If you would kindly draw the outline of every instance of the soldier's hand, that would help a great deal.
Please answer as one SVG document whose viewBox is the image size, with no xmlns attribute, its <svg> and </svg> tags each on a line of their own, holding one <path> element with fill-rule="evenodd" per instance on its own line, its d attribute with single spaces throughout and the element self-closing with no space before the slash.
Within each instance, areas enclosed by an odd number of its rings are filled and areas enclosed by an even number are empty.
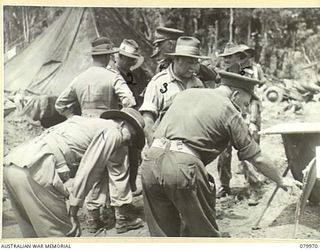
<svg viewBox="0 0 320 250">
<path fill-rule="evenodd" d="M 79 220 L 77 215 L 79 207 L 77 206 L 70 206 L 69 213 L 71 223 L 72 227 L 70 231 L 65 235 L 68 237 L 80 237 L 81 235 L 81 229 Z"/>
<path fill-rule="evenodd" d="M 284 177 L 282 178 L 282 182 L 283 183 L 279 184 L 279 187 L 286 191 L 288 191 L 288 188 L 293 188 L 295 187 L 302 188 L 303 184 L 302 183 L 298 181 L 293 179 L 294 178 Z"/>
</svg>

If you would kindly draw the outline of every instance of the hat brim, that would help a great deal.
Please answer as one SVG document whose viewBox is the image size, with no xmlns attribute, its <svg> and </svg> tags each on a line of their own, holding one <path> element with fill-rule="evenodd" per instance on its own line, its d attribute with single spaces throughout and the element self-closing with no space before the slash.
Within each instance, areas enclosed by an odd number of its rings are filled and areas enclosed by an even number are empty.
<svg viewBox="0 0 320 250">
<path fill-rule="evenodd" d="M 110 110 L 106 111 L 100 115 L 100 118 L 105 119 L 119 119 L 127 122 L 131 125 L 133 126 L 133 127 L 136 131 L 136 139 L 135 141 L 137 148 L 141 149 L 144 147 L 145 143 L 145 135 L 143 130 L 139 124 L 134 117 L 129 114 L 126 113 L 119 110 Z"/>
<path fill-rule="evenodd" d="M 130 67 L 131 72 L 132 71 L 140 67 L 142 66 L 140 65 L 142 65 L 144 61 L 144 56 L 143 58 L 142 56 L 138 58 L 136 64 Z"/>
<path fill-rule="evenodd" d="M 144 61 L 144 57 L 140 55 L 134 55 L 127 52 L 123 50 L 119 49 L 119 54 L 130 58 L 137 59 L 137 60 L 136 64 L 130 67 L 131 72 L 132 71 L 138 68 L 142 65 Z"/>
<path fill-rule="evenodd" d="M 255 50 L 251 48 L 250 48 L 243 51 L 247 54 L 248 58 L 253 58 L 254 56 Z"/>
<path fill-rule="evenodd" d="M 226 78 L 232 78 L 237 79 L 243 81 L 245 81 L 252 85 L 262 85 L 263 82 L 259 80 L 252 78 L 240 75 L 240 74 L 229 72 L 222 70 L 218 71 L 218 73 L 222 76 Z"/>
<path fill-rule="evenodd" d="M 240 50 L 238 51 L 227 53 L 218 54 L 218 57 L 224 57 L 232 55 L 239 53 L 245 54 L 246 56 L 246 53 L 244 51 Z"/>
<path fill-rule="evenodd" d="M 192 55 L 191 54 L 175 53 L 165 53 L 166 55 L 171 56 L 179 56 L 186 57 L 205 59 L 210 59 L 210 57 L 208 56 Z"/>
<path fill-rule="evenodd" d="M 119 49 L 115 48 L 111 49 L 113 50 L 104 51 L 90 52 L 91 55 L 101 55 L 110 54 L 114 54 L 119 52 Z"/>
<path fill-rule="evenodd" d="M 258 96 L 254 93 L 254 91 L 253 87 L 256 85 L 261 85 L 262 83 L 262 81 L 251 78 L 234 73 L 221 70 L 221 71 L 218 72 L 222 80 L 222 85 L 225 85 L 233 87 L 242 89 L 251 94 L 253 99 L 259 100 Z M 225 82 L 224 79 L 229 79 L 233 81 L 231 81 Z M 245 84 L 241 84 L 241 82 L 246 82 Z M 252 88 L 250 88 L 245 86 L 250 86 L 250 84 Z"/>
<path fill-rule="evenodd" d="M 137 54 L 135 55 L 127 52 L 121 49 L 119 49 L 119 54 L 126 56 L 131 58 L 138 59 L 141 57 L 143 56 Z"/>
<path fill-rule="evenodd" d="M 153 41 L 153 45 L 157 44 L 157 43 L 165 41 L 165 40 L 169 40 L 169 38 L 161 38 L 157 39 Z"/>
</svg>

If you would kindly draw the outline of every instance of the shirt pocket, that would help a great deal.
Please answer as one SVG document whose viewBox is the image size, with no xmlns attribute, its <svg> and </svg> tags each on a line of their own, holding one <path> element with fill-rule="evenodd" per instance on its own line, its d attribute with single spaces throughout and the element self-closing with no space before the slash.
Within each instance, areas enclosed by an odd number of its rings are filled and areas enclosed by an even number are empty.
<svg viewBox="0 0 320 250">
<path fill-rule="evenodd" d="M 194 190 L 196 189 L 196 164 L 183 164 L 179 163 L 178 165 L 177 178 L 177 189 Z"/>
</svg>

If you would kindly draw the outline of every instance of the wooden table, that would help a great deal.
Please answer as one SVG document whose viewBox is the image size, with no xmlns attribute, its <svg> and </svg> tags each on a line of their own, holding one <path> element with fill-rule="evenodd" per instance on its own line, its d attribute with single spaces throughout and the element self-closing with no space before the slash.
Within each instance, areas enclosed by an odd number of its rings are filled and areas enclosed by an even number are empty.
<svg viewBox="0 0 320 250">
<path fill-rule="evenodd" d="M 320 146 L 320 123 L 286 123 L 273 126 L 262 131 L 261 134 L 281 134 L 289 167 L 293 176 L 297 180 L 302 181 L 303 176 L 302 171 L 316 155 L 316 146 Z M 315 202 L 320 202 L 320 181 L 318 178 L 315 184 L 309 198 L 310 201 Z"/>
</svg>

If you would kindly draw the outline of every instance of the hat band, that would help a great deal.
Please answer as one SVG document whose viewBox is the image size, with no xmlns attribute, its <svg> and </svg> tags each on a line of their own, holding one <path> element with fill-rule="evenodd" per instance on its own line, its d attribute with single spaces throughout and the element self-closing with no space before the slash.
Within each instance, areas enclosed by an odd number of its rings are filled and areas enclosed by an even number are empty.
<svg viewBox="0 0 320 250">
<path fill-rule="evenodd" d="M 108 53 L 113 51 L 113 49 L 111 45 L 109 44 L 102 44 L 97 46 L 96 46 L 91 49 L 91 53 Z"/>
<path fill-rule="evenodd" d="M 155 40 L 160 39 L 168 39 L 168 36 L 167 36 L 156 34 L 155 39 Z"/>
<path fill-rule="evenodd" d="M 176 48 L 175 53 L 186 54 L 195 55 L 199 55 L 199 49 L 198 47 L 183 45 L 177 45 Z"/>
<path fill-rule="evenodd" d="M 128 46 L 124 44 L 121 44 L 120 47 L 120 49 L 125 51 L 125 52 L 133 54 L 134 53 L 136 53 L 136 48 L 132 47 L 133 46 Z"/>
</svg>

